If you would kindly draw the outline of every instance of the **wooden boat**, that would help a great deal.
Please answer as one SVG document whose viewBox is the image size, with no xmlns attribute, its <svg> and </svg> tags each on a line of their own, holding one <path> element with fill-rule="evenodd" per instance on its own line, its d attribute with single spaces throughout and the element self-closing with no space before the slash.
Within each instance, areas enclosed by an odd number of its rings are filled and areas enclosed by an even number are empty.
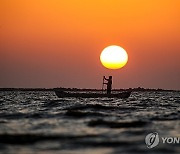
<svg viewBox="0 0 180 154">
<path fill-rule="evenodd" d="M 114 94 L 110 94 L 96 93 L 81 93 L 75 92 L 77 93 L 73 92 L 66 92 L 61 90 L 55 89 L 54 90 L 56 95 L 60 98 L 68 97 L 83 98 L 100 98 L 104 97 L 113 98 L 128 98 L 130 96 L 131 92 L 132 91 L 128 91 Z"/>
</svg>

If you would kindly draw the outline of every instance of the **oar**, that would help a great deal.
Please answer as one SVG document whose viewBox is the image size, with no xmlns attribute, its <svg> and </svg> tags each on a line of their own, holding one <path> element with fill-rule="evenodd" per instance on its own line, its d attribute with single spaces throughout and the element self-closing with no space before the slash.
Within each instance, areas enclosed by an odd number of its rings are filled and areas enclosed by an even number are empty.
<svg viewBox="0 0 180 154">
<path fill-rule="evenodd" d="M 103 79 L 102 88 L 102 94 L 104 90 L 104 77 L 103 75 Z"/>
</svg>

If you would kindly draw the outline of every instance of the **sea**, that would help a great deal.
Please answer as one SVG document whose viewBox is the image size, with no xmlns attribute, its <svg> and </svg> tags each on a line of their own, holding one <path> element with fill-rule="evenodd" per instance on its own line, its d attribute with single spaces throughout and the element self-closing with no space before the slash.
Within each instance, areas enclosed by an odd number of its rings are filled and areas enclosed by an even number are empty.
<svg viewBox="0 0 180 154">
<path fill-rule="evenodd" d="M 180 91 L 134 91 L 129 98 L 125 99 L 111 98 L 58 98 L 53 91 L 0 91 L 0 153 L 3 154 L 129 154 L 133 153 L 162 154 L 166 153 L 171 154 L 180 154 Z"/>
</svg>

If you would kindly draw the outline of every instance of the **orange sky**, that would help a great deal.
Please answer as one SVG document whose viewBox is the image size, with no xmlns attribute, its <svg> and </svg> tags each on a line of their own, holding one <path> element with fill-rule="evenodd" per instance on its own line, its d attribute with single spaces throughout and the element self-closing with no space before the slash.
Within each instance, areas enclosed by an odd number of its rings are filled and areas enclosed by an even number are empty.
<svg viewBox="0 0 180 154">
<path fill-rule="evenodd" d="M 113 75 L 114 80 L 113 85 L 114 88 L 120 88 L 139 87 L 151 88 L 180 89 L 180 16 L 180 0 L 0 0 L 0 87 L 61 87 L 96 88 L 101 88 L 102 75 Z M 113 44 L 120 45 L 128 52 L 129 58 L 128 64 L 122 69 L 116 70 L 109 70 L 103 67 L 99 60 L 99 56 L 102 50 L 107 46 Z"/>
</svg>

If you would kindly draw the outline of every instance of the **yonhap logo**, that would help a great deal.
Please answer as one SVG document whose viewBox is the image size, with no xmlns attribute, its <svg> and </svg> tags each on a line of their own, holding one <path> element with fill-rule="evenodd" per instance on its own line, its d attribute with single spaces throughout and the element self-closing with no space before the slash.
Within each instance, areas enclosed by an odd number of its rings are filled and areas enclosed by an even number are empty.
<svg viewBox="0 0 180 154">
<path fill-rule="evenodd" d="M 160 142 L 163 144 L 179 144 L 180 142 L 180 138 L 178 137 L 169 137 L 171 136 L 167 137 L 160 137 L 158 133 L 156 132 L 152 132 L 154 133 L 149 133 L 145 138 L 145 142 L 148 148 L 153 148 L 157 146 Z"/>
<path fill-rule="evenodd" d="M 145 138 L 145 142 L 148 148 L 152 148 L 158 145 L 159 143 L 159 136 L 157 132 L 152 133 L 148 134 Z"/>
</svg>

